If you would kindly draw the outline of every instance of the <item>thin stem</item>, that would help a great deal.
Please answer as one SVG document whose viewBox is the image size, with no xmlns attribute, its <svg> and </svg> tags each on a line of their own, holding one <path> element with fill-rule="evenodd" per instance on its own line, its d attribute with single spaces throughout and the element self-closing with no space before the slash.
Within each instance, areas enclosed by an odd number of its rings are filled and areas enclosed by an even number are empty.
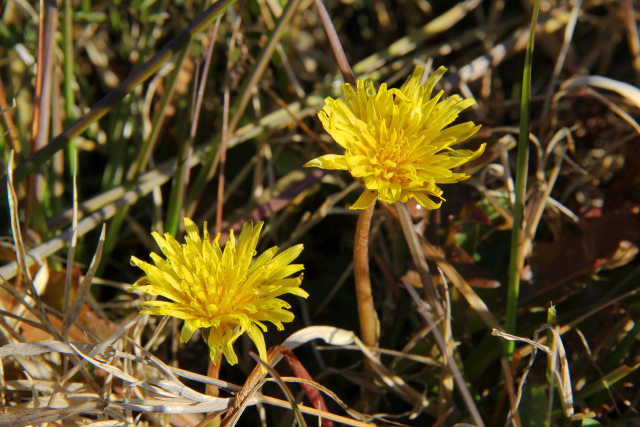
<svg viewBox="0 0 640 427">
<path fill-rule="evenodd" d="M 54 52 L 54 37 L 57 21 L 57 2 L 53 0 L 40 0 L 37 63 L 34 99 L 34 106 L 31 127 L 31 139 L 30 152 L 32 153 L 46 146 L 49 138 L 51 111 L 53 67 L 55 59 Z M 50 206 L 50 191 L 47 191 L 43 170 L 39 170 L 29 181 L 26 212 L 25 217 L 34 219 L 34 224 L 42 234 L 46 234 L 45 218 L 42 209 Z M 25 223 L 30 224 L 29 219 Z"/>
<path fill-rule="evenodd" d="M 209 37 L 209 44 L 202 72 L 195 96 L 195 101 L 190 128 L 188 141 L 180 147 L 183 151 L 179 154 L 176 175 L 172 189 L 172 197 L 179 201 L 179 208 L 172 203 L 169 204 L 169 212 L 174 209 L 173 215 L 167 213 L 167 224 L 166 229 L 174 235 L 179 231 L 180 218 L 185 216 L 185 192 L 189 185 L 190 173 L 190 169 L 187 165 L 190 159 L 193 155 L 193 149 L 197 132 L 203 98 L 207 82 L 215 44 L 222 16 L 219 16 L 216 20 Z"/>
<path fill-rule="evenodd" d="M 379 335 L 379 324 L 377 315 L 374 308 L 369 269 L 369 261 L 368 250 L 371 221 L 375 203 L 373 203 L 369 208 L 361 210 L 357 221 L 356 230 L 354 241 L 354 271 L 357 303 L 358 309 L 362 340 L 364 344 L 370 347 L 377 347 Z"/>
<path fill-rule="evenodd" d="M 189 157 L 192 150 L 192 140 L 188 138 L 179 137 L 180 142 L 177 159 L 176 172 L 174 179 L 172 182 L 165 224 L 165 231 L 177 237 L 181 233 L 180 220 L 183 211 L 184 191 L 186 178 L 189 170 L 186 166 Z M 189 114 L 192 118 L 193 123 L 193 115 L 196 108 L 195 104 L 196 102 L 199 67 L 197 65 L 193 81 L 192 100 L 190 104 L 188 116 Z M 179 135 L 182 135 L 186 130 L 186 120 L 184 120 L 179 127 Z"/>
<path fill-rule="evenodd" d="M 435 287 L 432 281 L 428 265 L 424 257 L 423 252 L 420 247 L 420 244 L 413 228 L 413 224 L 408 211 L 404 203 L 397 202 L 395 205 L 404 235 L 413 260 L 420 277 L 420 279 L 425 289 L 427 299 L 432 310 L 440 317 L 444 315 L 444 311 L 439 301 Z"/>
<path fill-rule="evenodd" d="M 63 88 L 65 112 L 65 126 L 71 123 L 74 118 L 73 108 L 75 104 L 74 91 L 73 92 L 74 74 L 73 30 L 73 19 L 72 0 L 64 0 L 63 18 L 62 22 L 63 36 L 63 41 L 62 45 L 64 53 L 63 62 L 63 71 L 64 75 L 63 84 Z M 75 154 L 73 139 L 70 139 L 68 154 L 68 165 L 72 168 Z"/>
<path fill-rule="evenodd" d="M 217 235 L 222 232 L 222 222 L 224 198 L 225 176 L 226 155 L 227 143 L 229 138 L 230 128 L 229 120 L 230 98 L 230 77 L 231 69 L 233 64 L 232 59 L 240 23 L 239 17 L 234 23 L 233 31 L 229 46 L 224 84 L 223 103 L 223 114 L 221 140 L 219 147 L 219 176 L 217 192 L 217 205 L 215 231 Z"/>
<path fill-rule="evenodd" d="M 295 11 L 302 0 L 294 0 L 289 1 L 275 28 L 248 76 L 238 91 L 238 95 L 230 109 L 232 115 L 229 121 L 228 134 L 232 136 L 250 100 L 254 90 L 267 67 L 274 51 L 280 38 L 284 32 L 289 21 L 295 16 Z M 208 150 L 206 156 L 202 162 L 202 168 L 194 180 L 189 191 L 185 208 L 185 212 L 191 212 L 195 208 L 195 204 L 201 196 L 208 182 L 215 176 L 220 149 L 216 149 L 215 145 L 219 144 L 221 137 L 218 137 L 214 142 L 210 150 Z"/>
<path fill-rule="evenodd" d="M 448 351 L 447 346 L 441 333 L 437 326 L 435 321 L 429 312 L 424 303 L 420 298 L 413 286 L 404 281 L 402 282 L 414 301 L 417 305 L 420 313 L 427 322 L 439 348 L 441 351 L 452 374 L 459 391 L 476 426 L 481 427 L 485 425 L 478 410 L 462 375 L 455 362 Z"/>
<path fill-rule="evenodd" d="M 531 24 L 529 38 L 526 49 L 522 86 L 520 127 L 517 156 L 515 195 L 510 256 L 506 316 L 506 333 L 515 334 L 520 280 L 519 273 L 521 266 L 519 260 L 523 258 L 520 256 L 524 207 L 528 157 L 529 125 L 529 119 L 530 113 L 529 104 L 531 85 L 531 66 L 536 24 L 538 19 L 538 15 L 541 1 L 537 0 L 535 4 Z M 507 340 L 505 344 L 505 355 L 510 361 L 515 347 L 515 342 Z"/>
<path fill-rule="evenodd" d="M 344 80 L 354 87 L 356 86 L 356 79 L 347 59 L 343 48 L 329 14 L 322 0 L 315 0 L 315 4 L 320 16 L 326 34 L 328 38 L 335 57 L 339 68 L 343 76 Z"/>
</svg>

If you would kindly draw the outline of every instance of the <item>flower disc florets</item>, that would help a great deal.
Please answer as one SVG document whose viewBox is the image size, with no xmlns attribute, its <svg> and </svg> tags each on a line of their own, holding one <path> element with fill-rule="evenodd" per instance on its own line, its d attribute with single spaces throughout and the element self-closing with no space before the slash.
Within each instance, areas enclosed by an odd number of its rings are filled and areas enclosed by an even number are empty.
<svg viewBox="0 0 640 427">
<path fill-rule="evenodd" d="M 361 179 L 366 189 L 351 208 L 364 209 L 371 205 L 376 198 L 388 203 L 405 202 L 412 197 L 426 209 L 437 209 L 443 201 L 442 191 L 436 184 L 453 183 L 469 178 L 467 174 L 451 172 L 452 169 L 478 157 L 484 151 L 485 143 L 475 151 L 450 148 L 475 134 L 481 127 L 471 121 L 448 127 L 462 111 L 475 103 L 474 99 L 464 99 L 456 94 L 442 100 L 443 91 L 431 97 L 433 89 L 447 68 L 441 67 L 429 77 L 424 84 L 419 84 L 424 70 L 418 66 L 413 74 L 400 89 L 390 89 L 383 83 L 377 92 L 371 81 L 357 80 L 357 91 L 348 84 L 343 84 L 344 99 L 326 98 L 324 107 L 318 114 L 325 129 L 345 151 L 345 155 L 325 155 L 310 161 L 304 166 L 331 169 L 348 170 L 352 176 Z"/>
<path fill-rule="evenodd" d="M 145 275 L 134 283 L 131 289 L 166 298 L 170 301 L 155 300 L 142 302 L 142 314 L 167 315 L 185 320 L 180 337 L 182 342 L 187 342 L 198 328 L 210 328 L 208 342 L 211 360 L 219 363 L 222 353 L 231 365 L 237 363 L 237 357 L 232 347 L 235 340 L 246 332 L 256 346 L 262 359 L 266 361 L 266 347 L 263 334 L 266 330 L 265 321 L 273 323 L 279 330 L 283 329 L 282 323 L 293 321 L 294 315 L 288 310 L 290 305 L 277 297 L 287 293 L 307 298 L 308 294 L 301 288 L 302 274 L 295 277 L 290 276 L 303 270 L 303 264 L 290 264 L 304 249 L 301 244 L 290 248 L 277 255 L 278 247 L 272 247 L 254 259 L 262 225 L 244 224 L 237 242 L 232 231 L 223 251 L 218 242 L 220 235 L 211 243 L 205 222 L 202 240 L 196 225 L 190 219 L 185 218 L 186 243 L 180 244 L 168 233 L 162 236 L 154 232 L 153 236 L 166 259 L 154 253 L 150 254 L 155 266 L 133 257 L 132 262 L 144 271 Z"/>
</svg>

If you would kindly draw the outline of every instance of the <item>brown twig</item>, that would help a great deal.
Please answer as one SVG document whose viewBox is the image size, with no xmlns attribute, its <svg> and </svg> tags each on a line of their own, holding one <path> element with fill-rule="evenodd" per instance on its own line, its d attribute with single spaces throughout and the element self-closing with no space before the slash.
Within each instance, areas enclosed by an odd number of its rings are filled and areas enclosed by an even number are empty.
<svg viewBox="0 0 640 427">
<path fill-rule="evenodd" d="M 8 104 L 4 87 L 0 81 L 0 115 L 2 120 L 2 124 L 6 130 L 7 139 L 9 143 L 10 148 L 14 150 L 16 159 L 20 160 L 23 157 L 22 148 L 13 120 L 10 109 L 11 111 L 15 106 L 15 99 L 12 100 L 12 105 Z"/>
<path fill-rule="evenodd" d="M 33 116 L 32 115 L 30 153 L 33 153 L 47 145 L 47 141 L 49 136 L 51 112 L 52 72 L 53 74 L 54 55 L 53 51 L 54 37 L 57 21 L 57 2 L 53 0 L 45 0 L 40 2 L 37 60 Z M 35 214 L 38 223 L 41 215 L 39 201 L 44 195 L 44 175 L 40 170 L 36 175 L 32 176 L 27 185 L 26 221 L 28 225 L 31 214 Z"/>
<path fill-rule="evenodd" d="M 356 86 L 356 79 L 347 59 L 332 21 L 322 0 L 315 0 L 315 4 L 320 16 L 324 28 L 330 43 L 339 68 L 345 81 L 349 83 L 354 87 Z"/>
</svg>

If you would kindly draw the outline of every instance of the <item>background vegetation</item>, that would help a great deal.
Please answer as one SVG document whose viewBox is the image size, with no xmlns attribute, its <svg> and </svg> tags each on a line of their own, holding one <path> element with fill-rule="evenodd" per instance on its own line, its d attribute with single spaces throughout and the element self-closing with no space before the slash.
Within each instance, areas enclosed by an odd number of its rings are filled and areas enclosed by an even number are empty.
<svg viewBox="0 0 640 427">
<path fill-rule="evenodd" d="M 341 77 L 314 0 L 221 0 L 211 9 L 206 1 L 3 1 L 0 22 L 0 96 L 3 172 L 2 224 L 0 317 L 0 423 L 128 424 L 193 425 L 209 421 L 215 410 L 230 405 L 221 420 L 238 425 L 316 423 L 316 415 L 299 415 L 286 400 L 317 408 L 319 398 L 303 393 L 298 380 L 261 380 L 246 336 L 235 344 L 240 364 L 221 368 L 220 399 L 204 396 L 209 352 L 200 336 L 181 346 L 176 320 L 138 316 L 136 304 L 143 296 L 125 291 L 142 273 L 128 263 L 132 254 L 144 260 L 156 249 L 151 230 L 181 235 L 183 214 L 226 234 L 249 219 L 266 221 L 259 249 L 302 243 L 308 301 L 289 297 L 297 319 L 284 330 L 267 334 L 267 346 L 279 344 L 301 328 L 325 325 L 359 334 L 352 272 L 355 213 L 347 209 L 361 191 L 348 174 L 301 169 L 308 160 L 339 149 L 314 116 L 326 96 L 338 96 Z M 640 200 L 639 112 L 640 48 L 637 29 L 638 3 L 631 0 L 541 1 L 532 62 L 528 164 L 524 222 L 516 335 L 531 340 L 544 324 L 557 325 L 555 339 L 548 329 L 539 335 L 560 360 L 555 378 L 543 352 L 528 366 L 532 343 L 517 342 L 511 362 L 502 356 L 505 339 L 491 333 L 505 323 L 516 166 L 525 49 L 534 7 L 533 1 L 325 0 L 325 4 L 356 77 L 398 85 L 419 65 L 449 67 L 441 88 L 478 100 L 464 117 L 484 126 L 466 147 L 488 142 L 486 153 L 465 171 L 473 176 L 463 184 L 444 186 L 446 202 L 437 212 L 408 207 L 425 238 L 421 247 L 449 312 L 438 326 L 486 425 L 503 425 L 516 404 L 521 378 L 524 392 L 513 422 L 519 425 L 639 424 L 639 288 Z M 421 285 L 394 210 L 379 203 L 374 214 L 370 250 L 373 287 L 381 334 L 379 360 L 365 369 L 366 350 L 355 341 L 311 341 L 321 330 L 312 328 L 294 355 L 275 367 L 282 377 L 301 376 L 300 365 L 324 388 L 325 411 L 344 424 L 450 425 L 473 421 L 439 347 L 403 283 Z M 263 392 L 252 401 L 241 400 L 251 390 Z M 224 176 L 224 198 L 217 193 L 220 176 Z M 576 415 L 568 421 L 571 400 Z M 552 302 L 558 317 L 547 313 Z M 291 394 L 280 391 L 286 381 Z"/>
</svg>

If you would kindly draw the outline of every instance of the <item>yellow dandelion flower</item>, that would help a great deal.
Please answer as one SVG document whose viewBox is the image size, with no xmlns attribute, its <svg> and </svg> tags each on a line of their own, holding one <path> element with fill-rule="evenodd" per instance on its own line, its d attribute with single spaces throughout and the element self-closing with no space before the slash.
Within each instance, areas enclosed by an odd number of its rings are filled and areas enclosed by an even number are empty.
<svg viewBox="0 0 640 427">
<path fill-rule="evenodd" d="M 294 315 L 288 310 L 291 305 L 277 297 L 289 293 L 306 298 L 308 293 L 299 287 L 303 276 L 289 277 L 303 270 L 303 264 L 289 264 L 299 256 L 304 246 L 300 244 L 285 250 L 276 256 L 278 248 L 274 246 L 256 257 L 256 248 L 263 223 L 244 225 L 237 240 L 232 231 L 223 251 L 218 242 L 219 234 L 211 244 L 205 223 L 202 240 L 196 225 L 190 219 L 185 218 L 186 243 L 180 244 L 168 233 L 163 236 L 154 232 L 153 236 L 166 259 L 154 253 L 149 254 L 155 266 L 132 256 L 132 262 L 144 271 L 145 275 L 134 283 L 131 289 L 168 299 L 141 302 L 143 314 L 166 315 L 185 320 L 180 338 L 183 343 L 188 341 L 198 328 L 210 328 L 208 339 L 211 361 L 219 363 L 222 353 L 231 366 L 237 363 L 237 357 L 232 347 L 236 339 L 246 332 L 257 348 L 262 359 L 266 360 L 267 352 L 263 334 L 267 329 L 264 321 L 272 322 L 279 331 L 283 329 L 282 323 L 293 321 Z"/>
<path fill-rule="evenodd" d="M 350 209 L 363 209 L 369 207 L 376 198 L 388 203 L 405 202 L 411 197 L 428 210 L 439 208 L 443 200 L 442 191 L 436 184 L 454 183 L 469 178 L 467 174 L 452 172 L 452 169 L 476 158 L 484 152 L 485 143 L 475 151 L 451 148 L 474 135 L 481 127 L 470 121 L 448 127 L 462 111 L 475 103 L 475 99 L 464 99 L 456 94 L 442 100 L 443 90 L 431 97 L 435 86 L 446 71 L 446 67 L 441 67 L 428 77 L 424 84 L 419 84 L 424 70 L 418 66 L 412 75 L 400 89 L 390 89 L 383 83 L 377 92 L 371 81 L 357 80 L 357 91 L 348 84 L 343 84 L 344 99 L 326 98 L 325 105 L 318 115 L 325 129 L 345 151 L 344 155 L 325 155 L 310 161 L 304 166 L 349 171 L 353 177 L 360 178 L 366 189 Z"/>
</svg>

